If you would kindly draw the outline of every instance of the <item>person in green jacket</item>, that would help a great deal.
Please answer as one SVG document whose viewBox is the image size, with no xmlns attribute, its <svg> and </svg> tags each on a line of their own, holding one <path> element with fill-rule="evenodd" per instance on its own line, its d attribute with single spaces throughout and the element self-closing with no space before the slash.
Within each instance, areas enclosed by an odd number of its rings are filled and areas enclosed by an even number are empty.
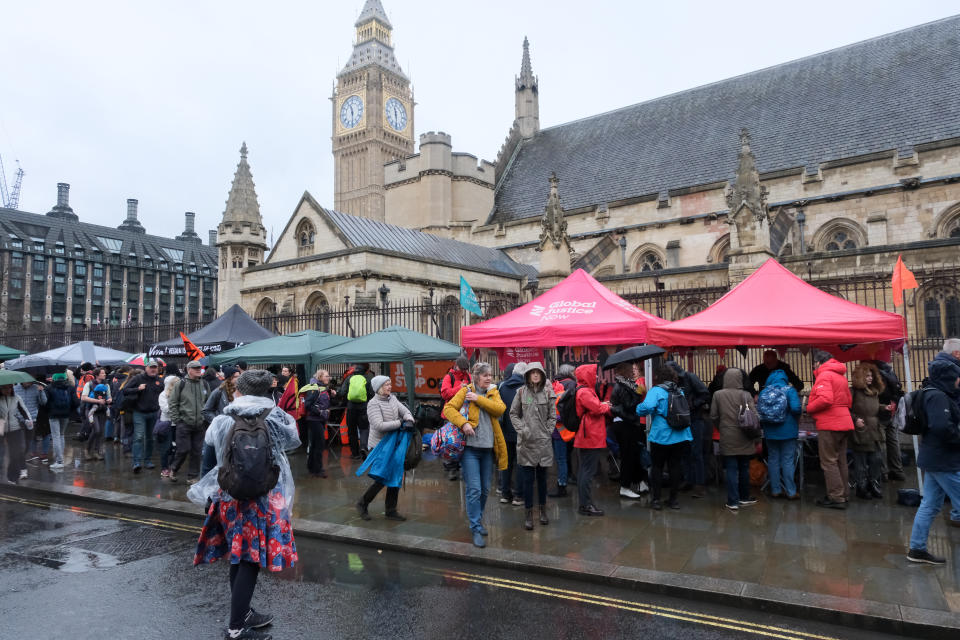
<svg viewBox="0 0 960 640">
<path fill-rule="evenodd" d="M 187 366 L 187 375 L 173 390 L 169 399 L 169 416 L 176 433 L 177 453 L 169 475 L 169 481 L 176 482 L 177 473 L 189 454 L 188 483 L 193 484 L 199 477 L 202 450 L 206 424 L 203 413 L 207 397 L 207 389 L 202 380 L 202 365 L 197 361 L 191 361 Z"/>
</svg>

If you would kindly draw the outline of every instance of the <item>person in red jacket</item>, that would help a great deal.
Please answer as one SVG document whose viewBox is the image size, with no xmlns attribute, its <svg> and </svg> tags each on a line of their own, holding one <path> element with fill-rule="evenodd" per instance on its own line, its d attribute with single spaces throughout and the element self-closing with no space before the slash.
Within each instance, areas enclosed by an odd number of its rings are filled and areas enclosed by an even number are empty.
<svg viewBox="0 0 960 640">
<path fill-rule="evenodd" d="M 812 356 L 817 367 L 814 372 L 815 380 L 808 399 L 807 412 L 813 417 L 817 429 L 819 457 L 827 488 L 827 495 L 815 501 L 818 506 L 837 509 L 846 509 L 849 491 L 847 458 L 848 438 L 854 427 L 851 411 L 852 398 L 846 376 L 847 366 L 832 358 L 830 354 L 822 351 L 816 351 Z"/>
<path fill-rule="evenodd" d="M 588 364 L 576 367 L 575 374 L 577 383 L 576 398 L 577 415 L 582 419 L 574 440 L 574 447 L 579 449 L 580 465 L 578 476 L 579 504 L 579 514 L 591 516 L 603 516 L 604 512 L 592 503 L 591 488 L 593 479 L 606 452 L 606 416 L 611 413 L 610 401 L 601 402 L 596 392 L 597 372 L 597 364 Z"/>
<path fill-rule="evenodd" d="M 454 366 L 443 377 L 440 391 L 443 404 L 446 405 L 462 388 L 470 385 L 472 381 L 469 371 L 470 367 L 469 359 L 465 356 L 461 356 L 456 359 Z M 443 462 L 443 466 L 450 481 L 456 481 L 459 479 L 460 461 L 453 461 L 451 462 Z"/>
</svg>

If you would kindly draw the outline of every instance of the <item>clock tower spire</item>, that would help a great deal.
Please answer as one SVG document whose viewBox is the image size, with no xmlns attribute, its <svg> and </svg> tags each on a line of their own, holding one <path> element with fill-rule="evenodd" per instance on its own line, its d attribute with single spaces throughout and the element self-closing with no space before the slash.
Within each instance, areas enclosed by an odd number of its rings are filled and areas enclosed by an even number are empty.
<svg viewBox="0 0 960 640">
<path fill-rule="evenodd" d="M 332 98 L 333 108 L 332 136 L 335 172 L 334 206 L 336 210 L 381 221 L 385 219 L 384 204 L 384 164 L 414 153 L 414 101 L 409 78 L 405 75 L 395 57 L 392 41 L 392 26 L 380 0 L 367 0 L 355 24 L 355 40 L 352 55 L 338 75 Z"/>
</svg>

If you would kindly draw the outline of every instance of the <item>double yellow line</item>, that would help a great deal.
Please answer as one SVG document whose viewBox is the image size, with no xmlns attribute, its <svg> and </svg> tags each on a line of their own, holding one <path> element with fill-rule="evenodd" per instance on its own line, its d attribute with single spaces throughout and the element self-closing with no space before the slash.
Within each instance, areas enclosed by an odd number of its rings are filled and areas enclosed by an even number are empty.
<svg viewBox="0 0 960 640">
<path fill-rule="evenodd" d="M 431 571 L 430 572 L 449 579 L 506 589 L 570 601 L 647 614 L 685 622 L 743 632 L 765 637 L 787 640 L 838 640 L 833 637 L 799 631 L 795 631 L 776 626 L 753 623 L 747 621 L 716 616 L 680 609 L 602 596 L 597 596 L 582 592 L 531 583 L 457 571 Z"/>
<path fill-rule="evenodd" d="M 66 511 L 92 517 L 115 520 L 193 534 L 199 534 L 201 527 L 196 527 L 154 519 L 144 519 L 131 517 L 116 513 L 108 513 L 95 511 L 76 506 L 70 506 L 41 501 L 31 500 L 5 495 L 0 495 L 0 501 L 36 507 Z"/>
</svg>

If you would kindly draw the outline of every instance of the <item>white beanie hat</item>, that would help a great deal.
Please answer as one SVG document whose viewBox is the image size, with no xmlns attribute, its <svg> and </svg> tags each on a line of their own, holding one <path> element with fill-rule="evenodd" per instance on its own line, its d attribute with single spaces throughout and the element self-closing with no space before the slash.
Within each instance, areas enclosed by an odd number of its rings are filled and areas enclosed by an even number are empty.
<svg viewBox="0 0 960 640">
<path fill-rule="evenodd" d="M 374 393 L 378 393 L 380 388 L 382 387 L 384 383 L 390 380 L 389 376 L 379 375 L 373 377 L 370 383 Z"/>
</svg>

